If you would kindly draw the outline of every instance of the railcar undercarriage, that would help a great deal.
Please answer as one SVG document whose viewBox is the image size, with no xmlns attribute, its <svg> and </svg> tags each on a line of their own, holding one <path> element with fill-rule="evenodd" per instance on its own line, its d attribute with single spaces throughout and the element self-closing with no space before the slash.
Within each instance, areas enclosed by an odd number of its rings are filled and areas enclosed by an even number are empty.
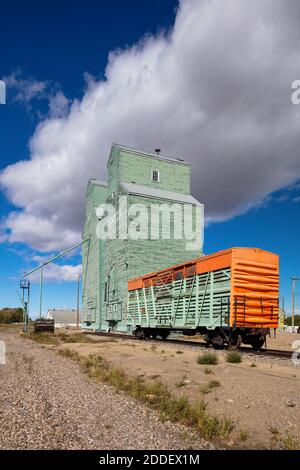
<svg viewBox="0 0 300 470">
<path fill-rule="evenodd" d="M 207 347 L 211 346 L 216 349 L 222 349 L 225 345 L 233 349 L 238 349 L 242 343 L 245 344 L 251 345 L 254 350 L 260 350 L 266 342 L 266 337 L 270 332 L 269 328 L 221 328 L 217 328 L 212 330 L 205 328 L 176 330 L 165 328 L 142 328 L 141 326 L 137 326 L 133 332 L 133 334 L 136 338 L 141 340 L 152 339 L 159 337 L 164 340 L 169 336 L 171 332 L 181 333 L 187 336 L 193 336 L 197 334 L 203 335 L 203 339 L 205 340 Z"/>
</svg>

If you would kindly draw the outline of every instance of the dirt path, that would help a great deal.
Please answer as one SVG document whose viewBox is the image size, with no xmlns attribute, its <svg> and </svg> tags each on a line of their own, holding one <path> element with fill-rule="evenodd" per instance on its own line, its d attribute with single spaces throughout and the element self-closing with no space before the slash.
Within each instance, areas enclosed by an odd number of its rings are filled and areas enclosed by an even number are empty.
<svg viewBox="0 0 300 470">
<path fill-rule="evenodd" d="M 59 356 L 54 352 L 19 337 L 19 333 L 15 329 L 0 327 L 0 340 L 5 342 L 7 350 L 6 365 L 0 365 L 0 449 L 181 449 L 192 448 L 196 449 L 213 448 L 208 443 L 183 426 L 166 421 L 162 424 L 157 413 L 122 393 L 118 393 L 111 387 L 105 384 L 96 384 L 89 380 L 75 363 Z"/>
</svg>

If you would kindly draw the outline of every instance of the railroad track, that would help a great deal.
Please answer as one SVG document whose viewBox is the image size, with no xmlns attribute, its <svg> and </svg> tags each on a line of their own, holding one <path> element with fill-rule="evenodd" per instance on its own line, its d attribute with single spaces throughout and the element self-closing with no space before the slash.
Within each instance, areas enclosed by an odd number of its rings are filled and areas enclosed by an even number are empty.
<svg viewBox="0 0 300 470">
<path fill-rule="evenodd" d="M 241 346 L 238 351 L 248 355 L 262 357 L 274 357 L 281 359 L 290 360 L 294 351 L 292 351 L 269 349 L 268 348 L 259 350 L 257 351 L 245 346 Z M 164 340 L 152 339 L 144 340 L 154 344 L 161 343 L 172 344 L 180 346 L 198 349 L 207 349 L 207 346 L 205 342 L 198 342 L 190 340 L 181 339 L 173 338 L 169 338 Z M 132 335 L 124 333 L 117 333 L 95 332 L 85 331 L 85 333 L 94 335 L 99 336 L 108 337 L 112 337 L 125 340 L 140 341 Z M 227 348 L 223 348 L 226 350 Z"/>
</svg>

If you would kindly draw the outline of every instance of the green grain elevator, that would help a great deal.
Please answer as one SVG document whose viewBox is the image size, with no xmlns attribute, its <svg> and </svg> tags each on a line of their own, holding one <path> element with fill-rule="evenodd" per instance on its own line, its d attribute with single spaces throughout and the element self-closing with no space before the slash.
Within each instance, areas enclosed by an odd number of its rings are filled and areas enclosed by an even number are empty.
<svg viewBox="0 0 300 470">
<path fill-rule="evenodd" d="M 83 268 L 83 329 L 128 331 L 127 320 L 127 280 L 133 278 L 202 256 L 204 214 L 203 207 L 190 193 L 190 165 L 182 160 L 163 156 L 158 153 L 147 153 L 113 143 L 107 165 L 108 183 L 90 179 L 86 194 L 86 213 L 83 234 L 82 264 Z M 170 208 L 175 207 L 184 214 L 184 207 L 192 213 L 192 230 L 199 235 L 193 246 L 189 245 L 189 237 L 183 228 L 181 238 L 174 236 L 174 228 L 179 226 L 171 210 L 169 222 L 171 237 L 167 233 L 162 221 L 160 208 Z M 116 237 L 99 238 L 96 229 L 100 221 L 95 209 L 104 204 L 108 204 L 115 209 L 115 217 L 109 220 L 114 220 L 117 233 Z M 131 225 L 135 228 L 133 237 L 129 235 Z M 156 218 L 151 217 L 152 211 L 156 214 Z M 130 211 L 134 207 L 134 214 Z"/>
</svg>

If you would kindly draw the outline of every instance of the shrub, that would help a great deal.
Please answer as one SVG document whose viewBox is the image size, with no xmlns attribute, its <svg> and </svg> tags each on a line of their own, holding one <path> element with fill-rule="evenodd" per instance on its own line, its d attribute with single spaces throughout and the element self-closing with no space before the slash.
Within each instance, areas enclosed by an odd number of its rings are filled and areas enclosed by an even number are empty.
<svg viewBox="0 0 300 470">
<path fill-rule="evenodd" d="M 94 343 L 97 341 L 83 333 L 72 334 L 68 335 L 64 333 L 60 333 L 60 334 L 62 341 L 66 342 L 67 343 Z"/>
<path fill-rule="evenodd" d="M 77 353 L 74 352 L 67 348 L 65 348 L 58 351 L 58 353 L 62 356 L 68 358 L 77 359 L 77 361 L 79 357 Z"/>
<path fill-rule="evenodd" d="M 279 429 L 277 427 L 271 426 L 269 429 L 269 431 L 272 433 L 270 434 L 277 435 L 279 434 Z"/>
<path fill-rule="evenodd" d="M 209 439 L 220 437 L 225 438 L 233 431 L 234 427 L 233 422 L 229 419 L 225 417 L 220 418 L 216 416 L 209 415 L 206 411 L 206 406 L 204 400 L 199 400 L 196 404 L 193 409 L 194 416 L 197 426 L 201 432 L 203 436 Z"/>
<path fill-rule="evenodd" d="M 176 385 L 177 388 L 180 388 L 185 386 L 187 382 L 186 376 L 183 376 L 182 378 L 177 381 L 175 385 Z"/>
<path fill-rule="evenodd" d="M 299 450 L 300 448 L 300 443 L 298 439 L 293 436 L 289 434 L 282 440 L 282 446 L 284 450 Z"/>
<path fill-rule="evenodd" d="M 237 351 L 228 351 L 226 357 L 226 361 L 229 363 L 238 363 L 242 362 L 242 354 Z"/>
<path fill-rule="evenodd" d="M 204 394 L 208 394 L 209 393 L 215 388 L 219 387 L 221 385 L 219 381 L 215 380 L 213 380 L 208 383 L 208 384 L 201 388 L 201 392 Z"/>
<path fill-rule="evenodd" d="M 300 315 L 295 315 L 294 318 L 294 325 L 296 326 L 300 326 Z M 289 326 L 293 325 L 292 324 L 292 318 L 291 316 L 287 316 L 285 320 L 285 324 Z"/>
<path fill-rule="evenodd" d="M 218 359 L 216 354 L 212 352 L 207 352 L 198 356 L 197 361 L 198 364 L 205 365 L 215 365 L 218 363 Z"/>
<path fill-rule="evenodd" d="M 248 434 L 249 435 L 247 431 L 245 430 L 240 430 L 238 435 L 239 439 L 241 442 L 245 442 L 248 438 Z"/>
<path fill-rule="evenodd" d="M 213 381 L 209 382 L 208 387 L 211 389 L 219 387 L 221 384 L 220 382 L 216 380 L 211 380 Z"/>
</svg>

